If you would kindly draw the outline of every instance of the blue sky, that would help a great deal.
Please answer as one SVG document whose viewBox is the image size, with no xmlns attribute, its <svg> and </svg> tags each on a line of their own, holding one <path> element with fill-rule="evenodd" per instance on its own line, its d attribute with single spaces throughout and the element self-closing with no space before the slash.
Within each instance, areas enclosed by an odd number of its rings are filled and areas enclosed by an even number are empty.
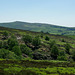
<svg viewBox="0 0 75 75">
<path fill-rule="evenodd" d="M 0 22 L 8 22 L 17 21 L 32 22 L 46 23 L 58 25 L 71 27 L 75 27 L 75 0 L 0 0 Z"/>
</svg>

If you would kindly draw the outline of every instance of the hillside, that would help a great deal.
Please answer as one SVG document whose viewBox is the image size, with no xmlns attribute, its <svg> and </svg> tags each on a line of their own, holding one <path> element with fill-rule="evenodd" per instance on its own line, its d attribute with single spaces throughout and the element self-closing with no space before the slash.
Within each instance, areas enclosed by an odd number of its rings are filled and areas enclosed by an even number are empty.
<svg viewBox="0 0 75 75">
<path fill-rule="evenodd" d="M 52 34 L 65 35 L 75 35 L 75 28 L 70 27 L 66 27 L 58 26 L 50 24 L 40 23 L 30 23 L 26 22 L 14 21 L 16 22 L 4 23 L 0 23 L 0 26 L 11 28 L 19 29 L 32 31 L 39 32 L 43 31 L 43 32 Z"/>
<path fill-rule="evenodd" d="M 70 36 L 71 35 L 66 36 L 62 35 L 57 35 L 45 33 L 40 32 L 36 32 L 24 30 L 16 29 L 1 27 L 0 28 L 0 75 L 75 75 L 75 67 L 74 69 L 75 65 L 75 37 L 74 35 Z"/>
<path fill-rule="evenodd" d="M 15 51 L 13 51 L 15 49 L 12 47 L 17 46 L 18 48 L 16 50 L 18 49 L 22 51 L 22 54 L 21 55 L 26 57 L 29 57 L 33 59 L 41 60 L 42 59 L 42 60 L 52 60 L 53 59 L 53 60 L 56 60 L 57 58 L 55 58 L 55 57 L 51 56 L 51 50 L 54 45 L 57 48 L 57 52 L 59 50 L 59 54 L 60 52 L 65 52 L 64 54 L 66 55 L 64 55 L 64 58 L 66 58 L 66 59 L 60 59 L 60 60 L 69 60 L 69 57 L 70 57 L 70 60 L 72 60 L 73 58 L 72 58 L 72 54 L 75 49 L 75 36 L 62 36 L 62 35 L 46 34 L 46 33 L 42 33 L 42 32 L 32 32 L 33 31 L 19 30 L 19 29 L 11 29 L 11 28 L 0 27 L 0 49 L 6 49 L 12 52 L 15 52 Z M 70 46 L 67 46 L 68 50 L 65 48 L 66 46 L 65 45 L 69 44 Z M 23 48 L 22 47 L 24 46 L 25 48 L 24 48 L 24 51 L 22 51 Z M 5 36 L 8 36 L 8 38 L 5 38 Z M 22 49 L 19 49 L 19 47 L 22 48 Z M 25 52 L 25 50 L 28 50 Z M 67 50 L 68 52 L 65 51 Z M 15 43 L 13 44 L 13 43 Z M 22 46 L 22 47 L 21 47 Z M 69 51 L 68 50 L 69 50 Z M 17 53 L 16 53 L 17 54 Z M 20 53 L 19 53 L 20 54 Z M 58 54 L 57 54 L 58 55 Z M 60 56 L 60 55 L 59 55 Z M 56 56 L 57 57 L 57 56 Z M 6 57 L 5 57 L 6 58 Z M 9 58 L 9 57 L 8 57 Z M 14 59 L 15 59 L 15 58 Z"/>
</svg>

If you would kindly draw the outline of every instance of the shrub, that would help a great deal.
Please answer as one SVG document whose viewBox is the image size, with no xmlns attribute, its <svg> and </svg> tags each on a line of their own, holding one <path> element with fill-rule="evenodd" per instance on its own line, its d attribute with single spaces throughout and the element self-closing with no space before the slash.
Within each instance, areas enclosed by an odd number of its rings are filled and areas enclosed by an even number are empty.
<svg viewBox="0 0 75 75">
<path fill-rule="evenodd" d="M 46 35 L 45 40 L 49 41 L 51 39 L 47 36 Z"/>
<path fill-rule="evenodd" d="M 65 49 L 67 54 L 70 54 L 70 44 L 66 43 L 65 45 Z"/>
<path fill-rule="evenodd" d="M 32 41 L 32 37 L 29 35 L 24 35 L 22 38 L 22 40 L 26 43 L 31 43 Z"/>
<path fill-rule="evenodd" d="M 36 47 L 40 45 L 41 43 L 41 41 L 39 37 L 35 37 L 33 40 L 32 44 Z"/>
<path fill-rule="evenodd" d="M 38 60 L 40 60 L 44 59 L 43 53 L 42 55 L 40 52 L 36 52 L 34 53 L 33 54 L 33 59 Z"/>
<path fill-rule="evenodd" d="M 58 54 L 59 56 L 59 51 L 57 46 L 55 44 L 51 49 L 51 56 L 53 59 L 57 59 Z"/>
<path fill-rule="evenodd" d="M 6 49 L 8 49 L 8 44 L 6 40 L 2 42 L 4 43 L 3 44 L 2 47 Z"/>
<path fill-rule="evenodd" d="M 65 51 L 61 50 L 59 53 L 59 56 L 65 56 L 66 52 L 65 54 Z"/>
<path fill-rule="evenodd" d="M 17 56 L 15 53 L 3 48 L 1 49 L 0 50 L 0 58 L 3 59 L 19 59 L 20 57 L 21 56 Z"/>
<path fill-rule="evenodd" d="M 7 42 L 9 47 L 9 51 L 10 49 L 11 51 L 14 46 L 18 46 L 18 41 L 16 39 L 10 38 L 9 38 Z"/>
<path fill-rule="evenodd" d="M 5 31 L 3 33 L 4 38 L 7 39 L 8 37 L 8 33 L 9 32 Z"/>
<path fill-rule="evenodd" d="M 20 47 L 20 48 L 22 52 L 23 53 L 31 57 L 32 57 L 32 50 L 28 47 L 25 45 L 21 44 Z"/>
<path fill-rule="evenodd" d="M 13 39 L 17 39 L 15 35 L 13 34 L 11 34 L 11 38 Z"/>
<path fill-rule="evenodd" d="M 20 56 L 22 54 L 19 46 L 14 46 L 12 50 L 17 56 Z"/>
<path fill-rule="evenodd" d="M 9 54 L 9 50 L 4 49 L 0 49 L 0 58 L 1 58 L 5 59 L 8 54 Z"/>
<path fill-rule="evenodd" d="M 64 38 L 63 40 L 62 38 L 62 42 L 65 42 Z"/>
<path fill-rule="evenodd" d="M 54 40 L 50 42 L 50 48 L 51 48 L 56 44 L 55 40 Z"/>
<path fill-rule="evenodd" d="M 0 48 L 2 48 L 2 41 L 0 41 Z"/>
<path fill-rule="evenodd" d="M 41 36 L 42 39 L 43 37 L 43 33 L 42 32 L 40 36 Z"/>
<path fill-rule="evenodd" d="M 66 61 L 68 59 L 64 56 L 58 56 L 57 59 L 58 60 Z"/>
<path fill-rule="evenodd" d="M 19 59 L 19 57 L 13 52 L 9 51 L 9 52 L 6 56 L 7 59 Z"/>
<path fill-rule="evenodd" d="M 75 62 L 75 49 L 72 54 L 72 57 Z"/>
</svg>

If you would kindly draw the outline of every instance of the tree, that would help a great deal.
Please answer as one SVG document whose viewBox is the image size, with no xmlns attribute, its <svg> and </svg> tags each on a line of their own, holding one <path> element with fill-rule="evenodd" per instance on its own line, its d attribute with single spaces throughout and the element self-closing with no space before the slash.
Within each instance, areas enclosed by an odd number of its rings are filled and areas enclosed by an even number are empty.
<svg viewBox="0 0 75 75">
<path fill-rule="evenodd" d="M 6 31 L 3 32 L 4 39 L 7 39 L 8 37 L 8 32 Z"/>
<path fill-rule="evenodd" d="M 54 40 L 50 42 L 50 48 L 51 48 L 56 44 L 55 40 Z"/>
<path fill-rule="evenodd" d="M 8 49 L 8 44 L 6 40 L 4 40 L 3 43 L 2 47 L 5 49 Z"/>
<path fill-rule="evenodd" d="M 66 53 L 69 54 L 70 54 L 70 44 L 66 43 L 65 45 Z"/>
<path fill-rule="evenodd" d="M 11 51 L 14 46 L 18 46 L 18 41 L 16 39 L 10 38 L 9 38 L 7 42 L 9 47 L 9 51 L 10 49 Z"/>
<path fill-rule="evenodd" d="M 63 60 L 63 61 L 67 60 L 65 53 L 66 52 L 62 50 L 62 51 L 59 52 L 59 57 L 58 55 L 57 60 Z"/>
<path fill-rule="evenodd" d="M 32 44 L 36 47 L 38 47 L 41 43 L 41 41 L 39 37 L 35 37 L 32 42 Z"/>
<path fill-rule="evenodd" d="M 19 59 L 19 55 L 18 57 L 14 52 L 10 51 L 9 52 L 6 56 L 6 59 Z"/>
<path fill-rule="evenodd" d="M 1 58 L 5 59 L 8 54 L 9 54 L 9 50 L 3 49 L 4 48 L 0 49 L 0 58 Z"/>
<path fill-rule="evenodd" d="M 41 38 L 43 38 L 43 33 L 40 34 Z"/>
<path fill-rule="evenodd" d="M 15 35 L 13 34 L 11 34 L 11 38 L 13 39 L 17 39 Z"/>
<path fill-rule="evenodd" d="M 75 62 L 75 49 L 72 54 L 72 57 Z"/>
<path fill-rule="evenodd" d="M 57 59 L 58 54 L 59 56 L 59 51 L 57 46 L 55 44 L 51 49 L 51 56 L 53 59 Z"/>
<path fill-rule="evenodd" d="M 22 52 L 23 53 L 31 57 L 32 57 L 32 50 L 28 47 L 25 45 L 21 44 L 20 47 L 20 48 Z"/>
<path fill-rule="evenodd" d="M 2 41 L 0 41 L 0 48 L 2 48 Z"/>
<path fill-rule="evenodd" d="M 45 40 L 49 41 L 51 39 L 47 36 L 46 35 Z"/>
<path fill-rule="evenodd" d="M 3 48 L 1 49 L 0 50 L 0 58 L 3 59 L 19 59 L 19 55 L 18 57 L 15 53 Z"/>
<path fill-rule="evenodd" d="M 64 38 L 63 40 L 62 38 L 62 42 L 65 42 Z"/>
<path fill-rule="evenodd" d="M 31 43 L 32 41 L 32 37 L 29 35 L 24 35 L 22 39 L 25 43 Z"/>
<path fill-rule="evenodd" d="M 17 56 L 20 56 L 22 53 L 19 46 L 14 46 L 12 50 Z"/>
</svg>

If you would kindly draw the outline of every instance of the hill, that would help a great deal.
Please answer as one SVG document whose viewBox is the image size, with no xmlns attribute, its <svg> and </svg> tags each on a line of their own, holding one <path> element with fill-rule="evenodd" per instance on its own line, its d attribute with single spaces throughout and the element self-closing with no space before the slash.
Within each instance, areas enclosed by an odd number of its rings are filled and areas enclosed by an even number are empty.
<svg viewBox="0 0 75 75">
<path fill-rule="evenodd" d="M 75 36 L 71 35 L 73 36 L 67 35 L 69 36 L 49 34 L 48 33 L 36 32 L 24 30 L 16 29 L 1 27 L 0 28 L 0 75 L 32 75 L 30 74 L 35 75 L 75 75 L 75 67 L 74 69 L 75 65 Z"/>
<path fill-rule="evenodd" d="M 50 24 L 40 23 L 30 23 L 26 22 L 14 21 L 16 22 L 4 23 L 0 23 L 0 26 L 11 28 L 19 29 L 32 31 L 39 32 L 43 31 L 45 33 L 55 34 L 62 35 L 75 35 L 75 28 L 70 27 L 66 27 L 58 26 Z"/>
<path fill-rule="evenodd" d="M 69 36 L 65 35 L 67 36 L 61 35 L 57 35 L 45 33 L 40 32 L 36 32 L 24 30 L 16 29 L 1 27 L 0 28 L 0 50 L 6 49 L 7 50 L 13 52 L 16 54 L 18 55 L 16 50 L 20 50 L 19 52 L 19 54 L 20 54 L 25 57 L 29 57 L 33 59 L 42 60 L 40 59 L 45 60 L 52 60 L 52 59 L 56 60 L 56 58 L 52 56 L 51 55 L 51 50 L 54 45 L 56 49 L 55 50 L 57 49 L 56 53 L 59 49 L 59 53 L 63 51 L 65 55 L 63 59 L 59 59 L 62 60 L 69 60 L 69 56 L 71 61 L 72 58 L 73 60 L 72 56 L 73 52 L 75 49 L 75 36 Z M 7 58 L 12 59 L 12 58 L 2 56 L 4 57 L 1 58 Z M 23 48 L 22 47 L 24 46 L 25 47 L 24 50 L 24 51 L 22 49 L 23 49 Z M 13 48 L 14 46 L 18 46 L 14 48 Z M 15 56 L 13 59 L 16 59 Z M 66 47 L 69 49 L 64 48 Z M 22 48 L 20 49 L 19 48 L 19 47 Z M 14 49 L 15 49 L 15 51 L 13 51 Z M 16 52 L 17 53 L 14 52 L 16 51 Z M 21 53 L 21 52 L 21 51 L 23 52 Z M 13 57 L 13 53 L 12 56 Z M 68 44 L 70 45 L 67 45 Z M 26 50 L 26 53 L 25 51 Z M 58 56 L 58 53 L 57 54 Z M 64 59 L 65 58 L 67 59 Z"/>
</svg>

